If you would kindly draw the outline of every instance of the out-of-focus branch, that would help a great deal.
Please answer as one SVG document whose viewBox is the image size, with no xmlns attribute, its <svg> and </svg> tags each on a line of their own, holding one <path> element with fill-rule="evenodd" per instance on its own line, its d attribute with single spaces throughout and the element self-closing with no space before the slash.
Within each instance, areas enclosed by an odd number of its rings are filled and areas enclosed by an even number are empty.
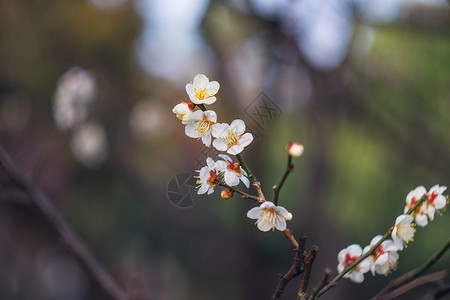
<svg viewBox="0 0 450 300">
<path fill-rule="evenodd" d="M 309 282 L 310 275 L 312 270 L 312 266 L 316 256 L 319 250 L 319 246 L 313 245 L 310 251 L 307 255 L 304 260 L 304 270 L 300 286 L 298 293 L 297 300 L 300 300 L 305 298 L 307 294 L 307 290 Z"/>
<path fill-rule="evenodd" d="M 109 273 L 101 266 L 68 223 L 60 212 L 56 208 L 46 194 L 37 186 L 27 181 L 13 162 L 4 149 L 0 145 L 0 167 L 5 173 L 8 178 L 15 187 L 26 194 L 29 201 L 43 216 L 46 220 L 56 232 L 60 240 L 80 263 L 90 275 L 95 282 L 100 286 L 103 291 L 110 299 L 119 300 L 123 300 L 127 299 L 123 290 L 117 284 Z"/>
<path fill-rule="evenodd" d="M 298 246 L 295 251 L 294 261 L 288 272 L 284 275 L 280 275 L 280 280 L 274 293 L 271 300 L 279 300 L 288 282 L 303 272 L 302 264 L 304 259 L 306 255 L 305 246 L 306 239 L 306 235 L 301 235 Z"/>
<path fill-rule="evenodd" d="M 443 246 L 435 253 L 423 264 L 417 268 L 413 270 L 406 273 L 393 281 L 376 295 L 371 300 L 385 299 L 382 297 L 387 294 L 391 291 L 403 285 L 417 277 L 421 274 L 427 270 L 439 260 L 442 256 L 450 247 L 450 237 Z"/>
<path fill-rule="evenodd" d="M 381 299 L 386 300 L 394 299 L 411 290 L 425 284 L 439 281 L 443 279 L 447 276 L 447 272 L 446 270 L 434 273 L 425 275 L 417 278 L 404 285 L 385 294 L 379 298 L 375 298 L 377 299 Z"/>
</svg>

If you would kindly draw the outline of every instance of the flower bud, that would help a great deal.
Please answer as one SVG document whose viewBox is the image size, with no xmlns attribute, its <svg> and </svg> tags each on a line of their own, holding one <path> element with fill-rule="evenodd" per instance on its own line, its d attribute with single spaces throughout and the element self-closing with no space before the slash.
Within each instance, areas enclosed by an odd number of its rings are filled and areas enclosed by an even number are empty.
<svg viewBox="0 0 450 300">
<path fill-rule="evenodd" d="M 172 110 L 175 115 L 176 113 L 177 118 L 178 118 L 184 122 L 181 123 L 185 124 L 185 116 L 193 112 L 194 108 L 194 104 L 192 102 L 188 103 L 184 102 L 182 102 L 178 104 Z"/>
<path fill-rule="evenodd" d="M 221 192 L 221 197 L 224 199 L 228 199 L 232 197 L 234 193 L 233 189 L 227 188 Z"/>
<path fill-rule="evenodd" d="M 289 155 L 293 157 L 298 157 L 302 155 L 304 151 L 304 147 L 302 144 L 294 142 L 290 142 L 287 146 L 286 144 L 286 150 L 287 150 Z"/>
<path fill-rule="evenodd" d="M 291 211 L 287 211 L 288 213 L 285 217 L 284 215 L 284 219 L 287 221 L 293 220 L 292 219 L 293 216 L 292 213 L 289 212 Z"/>
</svg>

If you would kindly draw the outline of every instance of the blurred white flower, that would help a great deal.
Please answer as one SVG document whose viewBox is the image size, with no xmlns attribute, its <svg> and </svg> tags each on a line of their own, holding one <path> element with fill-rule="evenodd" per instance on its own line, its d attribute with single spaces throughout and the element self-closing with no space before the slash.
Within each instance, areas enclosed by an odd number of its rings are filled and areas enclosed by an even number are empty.
<svg viewBox="0 0 450 300">
<path fill-rule="evenodd" d="M 397 217 L 394 227 L 391 234 L 395 247 L 399 250 L 403 250 L 404 246 L 404 243 L 408 243 L 409 241 L 413 241 L 415 231 L 414 226 L 412 223 L 413 219 L 412 215 L 406 215 L 404 214 Z"/>
<path fill-rule="evenodd" d="M 409 192 L 406 198 L 406 205 L 404 209 L 404 213 L 406 213 L 420 201 L 422 197 L 426 196 L 427 194 L 425 187 L 421 186 L 420 186 Z M 423 201 L 411 214 L 415 219 L 415 220 L 418 225 L 423 227 L 427 225 L 428 221 L 426 213 L 426 201 Z"/>
<path fill-rule="evenodd" d="M 384 275 L 388 275 L 391 270 L 396 268 L 398 261 L 399 256 L 396 248 L 392 240 L 384 240 L 375 250 L 372 255 L 367 258 L 372 261 L 371 271 L 373 275 L 377 274 Z M 366 246 L 363 251 L 364 254 L 369 251 L 373 246 L 379 242 L 382 237 L 381 235 L 376 235 L 372 240 L 369 246 Z"/>
<path fill-rule="evenodd" d="M 285 218 L 289 216 L 288 212 L 285 208 L 280 206 L 276 206 L 273 202 L 266 201 L 259 206 L 260 207 L 255 207 L 249 210 L 246 216 L 251 219 L 257 219 L 256 224 L 259 230 L 266 232 L 272 229 L 276 229 L 280 231 L 286 230 L 286 220 Z"/>
<path fill-rule="evenodd" d="M 217 169 L 223 174 L 225 183 L 230 186 L 235 186 L 239 184 L 239 181 L 242 181 L 247 188 L 249 187 L 250 183 L 246 173 L 242 168 L 239 163 L 234 161 L 228 156 L 223 154 L 219 154 L 219 157 L 223 159 L 216 162 Z"/>
<path fill-rule="evenodd" d="M 167 136 L 165 135 L 173 129 L 172 123 L 165 122 L 169 116 L 166 107 L 153 100 L 141 100 L 134 104 L 130 113 L 129 121 L 130 123 L 130 128 L 135 137 L 144 141 L 150 138 Z"/>
<path fill-rule="evenodd" d="M 70 142 L 71 149 L 74 155 L 81 163 L 87 167 L 92 168 L 98 167 L 107 158 L 108 150 L 107 138 L 103 126 L 95 122 L 87 122 L 77 129 L 73 135 Z"/>
<path fill-rule="evenodd" d="M 429 191 L 427 195 L 426 206 L 426 211 L 431 222 L 434 218 L 435 211 L 438 210 L 442 209 L 446 206 L 447 202 L 447 200 L 444 195 L 442 195 L 445 190 L 446 192 L 447 187 L 445 186 L 434 185 Z"/>
<path fill-rule="evenodd" d="M 59 79 L 57 88 L 54 97 L 54 103 L 53 110 L 55 123 L 60 130 L 64 130 L 73 129 L 80 124 L 86 121 L 88 113 L 88 104 L 94 100 L 96 93 L 96 82 L 94 76 L 90 71 L 84 70 L 78 67 L 75 67 L 70 69 Z"/>
<path fill-rule="evenodd" d="M 189 96 L 191 101 L 196 104 L 211 104 L 216 101 L 216 97 L 214 96 L 218 91 L 221 85 L 216 81 L 209 82 L 209 79 L 205 75 L 201 74 L 197 74 L 194 79 L 192 83 L 188 83 L 185 88 Z"/>
<path fill-rule="evenodd" d="M 216 138 L 213 142 L 213 146 L 220 151 L 227 151 L 228 154 L 236 155 L 242 152 L 246 146 L 247 146 L 253 141 L 253 137 L 251 133 L 245 133 L 245 122 L 239 119 L 236 119 L 229 125 L 226 123 L 215 124 L 212 128 L 212 135 Z"/>
<path fill-rule="evenodd" d="M 338 255 L 338 259 L 339 265 L 338 263 L 337 269 L 339 273 L 343 271 L 347 267 L 354 263 L 363 253 L 361 246 L 356 244 L 353 244 L 340 251 Z M 364 281 L 364 276 L 363 274 L 368 272 L 372 266 L 370 260 L 365 259 L 342 277 L 347 278 L 357 283 L 360 283 Z"/>
</svg>

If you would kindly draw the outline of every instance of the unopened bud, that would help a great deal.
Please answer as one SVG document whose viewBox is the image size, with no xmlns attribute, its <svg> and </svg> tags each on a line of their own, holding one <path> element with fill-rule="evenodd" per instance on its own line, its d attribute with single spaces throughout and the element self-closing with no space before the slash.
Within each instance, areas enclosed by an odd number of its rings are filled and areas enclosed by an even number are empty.
<svg viewBox="0 0 450 300">
<path fill-rule="evenodd" d="M 287 210 L 288 214 L 284 217 L 286 221 L 288 221 L 292 220 L 293 215 L 288 211 Z"/>
<path fill-rule="evenodd" d="M 234 193 L 233 189 L 227 188 L 221 192 L 221 197 L 224 199 L 228 199 L 232 197 Z"/>
<path fill-rule="evenodd" d="M 289 155 L 293 157 L 298 157 L 302 155 L 304 151 L 304 147 L 302 144 L 294 142 L 290 142 L 286 147 L 286 151 L 287 150 Z"/>
</svg>

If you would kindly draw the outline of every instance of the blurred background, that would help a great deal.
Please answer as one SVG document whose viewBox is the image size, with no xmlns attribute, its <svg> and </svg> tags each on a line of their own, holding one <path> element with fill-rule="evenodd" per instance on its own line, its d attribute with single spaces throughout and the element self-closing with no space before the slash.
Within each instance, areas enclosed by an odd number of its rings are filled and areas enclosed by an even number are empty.
<svg viewBox="0 0 450 300">
<path fill-rule="evenodd" d="M 280 203 L 295 215 L 289 226 L 297 237 L 307 233 L 307 248 L 316 243 L 320 248 L 310 283 L 311 291 L 328 266 L 336 275 L 337 253 L 352 243 L 367 245 L 376 234 L 383 234 L 403 210 L 407 193 L 417 186 L 450 185 L 450 5 L 443 0 L 238 0 L 220 1 L 90 0 L 0 1 L 0 143 L 23 171 L 23 175 L 42 187 L 98 259 L 133 299 L 270 299 L 278 281 L 278 274 L 287 272 L 294 258 L 291 246 L 280 232 L 261 233 L 245 215 L 256 204 L 236 197 L 224 201 L 217 192 L 188 207 L 175 206 L 167 194 L 168 184 L 176 175 L 192 173 L 203 150 L 203 144 L 185 136 L 183 124 L 170 112 L 177 103 L 188 100 L 184 87 L 199 72 L 222 84 L 213 107 L 222 122 L 230 122 L 239 115 L 247 121 L 245 111 L 260 95 L 279 108 L 278 114 L 255 126 L 256 141 L 242 153 L 261 183 L 268 199 L 272 197 L 271 187 L 280 180 L 286 161 L 285 145 L 290 141 L 302 142 L 306 153 L 294 161 L 295 168 L 280 194 Z M 4 196 L 0 202 L 0 299 L 108 299 L 87 272 L 59 241 L 47 222 L 34 207 Z M 417 228 L 415 242 L 400 254 L 398 269 L 388 277 L 367 275 L 363 285 L 343 280 L 322 299 L 366 299 L 376 294 L 392 279 L 423 263 L 449 237 L 450 217 L 447 211 L 425 228 Z M 298 291 L 299 278 L 290 282 L 282 299 L 293 299 Z M 399 299 L 418 299 L 431 288 L 426 285 Z M 450 258 L 448 252 L 431 271 L 449 268 Z"/>
</svg>

